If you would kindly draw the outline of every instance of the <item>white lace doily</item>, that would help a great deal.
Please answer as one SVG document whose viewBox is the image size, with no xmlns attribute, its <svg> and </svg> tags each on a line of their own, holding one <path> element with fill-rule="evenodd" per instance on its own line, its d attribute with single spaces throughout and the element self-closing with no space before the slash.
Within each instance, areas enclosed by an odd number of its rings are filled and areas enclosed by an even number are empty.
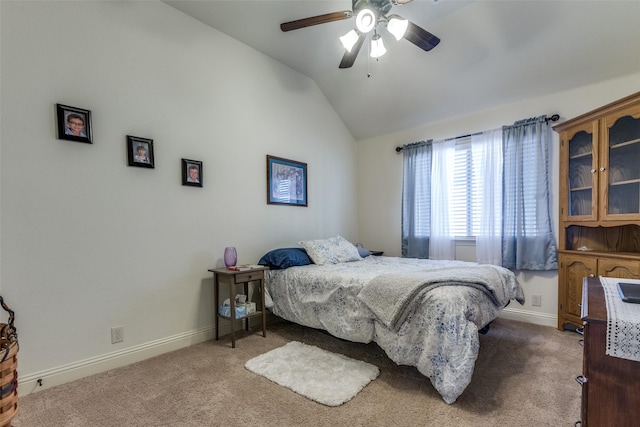
<svg viewBox="0 0 640 427">
<path fill-rule="evenodd" d="M 604 290 L 607 312 L 607 322 L 606 355 L 637 361 L 640 361 L 640 304 L 626 303 L 622 301 L 618 292 L 616 284 L 620 281 L 640 284 L 640 280 L 624 279 L 605 277 L 599 277 Z"/>
</svg>

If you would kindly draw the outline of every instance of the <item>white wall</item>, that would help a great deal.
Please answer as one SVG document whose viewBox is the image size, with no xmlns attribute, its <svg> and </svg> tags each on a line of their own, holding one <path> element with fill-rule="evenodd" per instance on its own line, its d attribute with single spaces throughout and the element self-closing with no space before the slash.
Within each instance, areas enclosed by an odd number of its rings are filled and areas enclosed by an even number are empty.
<svg viewBox="0 0 640 427">
<path fill-rule="evenodd" d="M 1 102 L 0 235 L 0 293 L 15 312 L 20 344 L 20 394 L 31 393 L 37 378 L 44 378 L 44 387 L 209 337 L 213 323 L 212 276 L 207 270 L 221 265 L 224 246 L 237 246 L 240 263 L 254 263 L 270 248 L 296 244 L 296 240 L 340 235 L 356 240 L 356 143 L 313 81 L 160 2 L 134 2 L 0 1 Z M 266 154 L 308 162 L 308 208 L 266 205 Z M 55 103 L 92 110 L 93 145 L 56 139 Z M 156 169 L 127 167 L 126 134 L 154 139 Z M 204 188 L 181 186 L 181 158 L 204 161 Z M 111 345 L 110 327 L 124 326 L 124 343 Z"/>
<path fill-rule="evenodd" d="M 368 248 L 385 251 L 385 255 L 401 256 L 401 215 L 402 155 L 396 153 L 395 147 L 422 140 L 435 139 L 459 136 L 500 127 L 520 119 L 547 114 L 558 113 L 565 120 L 584 113 L 640 90 L 640 73 L 618 79 L 533 99 L 529 99 L 499 108 L 424 126 L 367 140 L 358 141 L 358 239 Z M 510 304 L 503 316 L 550 326 L 557 326 L 557 271 L 547 272 L 518 271 L 518 279 L 524 288 L 527 301 L 524 306 Z M 552 187 L 554 228 L 558 230 L 559 146 L 558 134 L 554 133 L 554 145 L 552 149 Z M 458 243 L 457 250 L 458 259 L 474 260 L 475 246 L 469 247 L 468 243 Z M 531 294 L 542 295 L 542 307 L 531 307 Z"/>
</svg>

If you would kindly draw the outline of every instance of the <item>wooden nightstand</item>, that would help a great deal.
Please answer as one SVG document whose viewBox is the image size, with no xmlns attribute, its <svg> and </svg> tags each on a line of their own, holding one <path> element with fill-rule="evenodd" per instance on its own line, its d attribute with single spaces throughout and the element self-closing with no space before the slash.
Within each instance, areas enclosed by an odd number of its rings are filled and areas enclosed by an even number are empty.
<svg viewBox="0 0 640 427">
<path fill-rule="evenodd" d="M 244 284 L 244 295 L 248 295 L 248 284 L 251 282 L 258 282 L 259 303 L 259 307 L 256 307 L 256 312 L 240 318 L 246 321 L 245 327 L 248 332 L 249 328 L 249 319 L 255 317 L 262 317 L 262 329 L 263 337 L 266 337 L 266 314 L 264 294 L 264 271 L 269 269 L 263 266 L 252 268 L 241 268 L 237 271 L 225 268 L 213 269 L 207 270 L 214 274 L 214 286 L 215 322 L 215 339 L 219 340 L 219 318 L 228 319 L 230 323 L 232 348 L 235 348 L 235 334 L 236 306 L 235 301 L 236 289 L 236 285 L 240 284 Z M 229 316 L 220 315 L 220 304 L 219 291 L 221 283 L 228 285 L 230 304 L 230 312 Z"/>
</svg>

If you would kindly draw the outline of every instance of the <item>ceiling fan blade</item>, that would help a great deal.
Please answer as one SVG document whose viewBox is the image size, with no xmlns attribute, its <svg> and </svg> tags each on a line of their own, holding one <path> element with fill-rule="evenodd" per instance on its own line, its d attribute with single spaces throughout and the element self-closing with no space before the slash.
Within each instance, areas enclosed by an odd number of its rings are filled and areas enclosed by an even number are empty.
<svg viewBox="0 0 640 427">
<path fill-rule="evenodd" d="M 339 67 L 340 69 L 349 68 L 353 65 L 358 54 L 366 38 L 366 34 L 360 34 L 358 39 L 352 48 L 350 52 L 346 50 Z"/>
<path fill-rule="evenodd" d="M 422 49 L 426 51 L 429 51 L 439 44 L 440 39 L 427 31 L 409 21 L 409 24 L 406 32 L 404 38 Z"/>
<path fill-rule="evenodd" d="M 330 13 L 307 18 L 286 22 L 280 25 L 281 30 L 284 32 L 321 24 L 326 23 L 342 20 L 348 19 L 352 16 L 352 12 L 348 10 L 343 11 Z"/>
</svg>

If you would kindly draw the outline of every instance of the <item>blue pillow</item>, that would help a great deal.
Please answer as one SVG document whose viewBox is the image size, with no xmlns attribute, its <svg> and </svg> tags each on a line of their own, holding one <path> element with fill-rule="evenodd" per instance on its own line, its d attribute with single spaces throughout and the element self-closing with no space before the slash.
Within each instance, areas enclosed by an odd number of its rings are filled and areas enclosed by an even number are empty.
<svg viewBox="0 0 640 427">
<path fill-rule="evenodd" d="M 312 262 L 304 248 L 281 248 L 270 251 L 259 260 L 258 264 L 261 265 L 267 266 L 271 269 L 275 270 L 284 269 L 294 266 L 302 266 L 312 264 Z"/>
<path fill-rule="evenodd" d="M 363 247 L 358 246 L 357 249 L 359 253 L 359 255 L 363 258 L 367 257 L 371 255 L 370 251 L 366 249 Z"/>
</svg>

